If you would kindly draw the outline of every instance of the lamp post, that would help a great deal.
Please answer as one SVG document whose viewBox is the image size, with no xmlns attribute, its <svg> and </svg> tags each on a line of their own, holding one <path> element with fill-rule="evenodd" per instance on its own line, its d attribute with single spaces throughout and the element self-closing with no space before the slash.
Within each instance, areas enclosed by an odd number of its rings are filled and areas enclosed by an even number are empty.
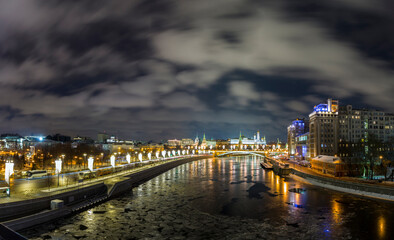
<svg viewBox="0 0 394 240">
<path fill-rule="evenodd" d="M 55 162 L 56 172 L 58 176 L 58 188 L 60 184 L 60 181 L 59 177 L 62 170 L 62 160 L 60 159 L 59 159 L 55 160 Z"/>
<path fill-rule="evenodd" d="M 115 157 L 113 154 L 110 158 L 111 164 L 112 167 L 115 168 Z"/>
<path fill-rule="evenodd" d="M 103 166 L 103 159 L 104 153 L 99 154 L 101 155 L 101 166 Z"/>
<path fill-rule="evenodd" d="M 9 186 L 10 184 L 10 177 L 14 172 L 14 163 L 11 161 L 7 161 L 5 164 L 5 181 L 6 181 Z"/>
<path fill-rule="evenodd" d="M 89 170 L 93 172 L 94 168 L 94 158 L 93 157 L 89 157 L 88 160 L 88 166 Z"/>
<path fill-rule="evenodd" d="M 64 164 L 64 162 L 65 154 L 62 154 L 61 156 L 62 164 Z M 66 167 L 68 167 L 68 165 L 66 162 Z"/>
<path fill-rule="evenodd" d="M 131 162 L 131 158 L 130 154 L 127 154 L 126 157 L 126 159 L 129 165 Z"/>
<path fill-rule="evenodd" d="M 85 170 L 86 164 L 86 160 L 87 154 L 85 153 L 83 154 L 84 158 L 84 163 L 83 166 Z"/>
</svg>

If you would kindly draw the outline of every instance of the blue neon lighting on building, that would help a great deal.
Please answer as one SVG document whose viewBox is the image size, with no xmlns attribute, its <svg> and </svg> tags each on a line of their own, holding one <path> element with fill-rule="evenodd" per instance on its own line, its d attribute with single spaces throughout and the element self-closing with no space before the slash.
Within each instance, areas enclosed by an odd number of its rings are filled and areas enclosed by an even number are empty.
<svg viewBox="0 0 394 240">
<path fill-rule="evenodd" d="M 302 155 L 304 158 L 307 154 L 307 146 L 302 146 Z"/>
<path fill-rule="evenodd" d="M 314 110 L 316 112 L 328 112 L 328 105 L 326 104 L 320 104 L 316 106 L 315 105 Z"/>
</svg>

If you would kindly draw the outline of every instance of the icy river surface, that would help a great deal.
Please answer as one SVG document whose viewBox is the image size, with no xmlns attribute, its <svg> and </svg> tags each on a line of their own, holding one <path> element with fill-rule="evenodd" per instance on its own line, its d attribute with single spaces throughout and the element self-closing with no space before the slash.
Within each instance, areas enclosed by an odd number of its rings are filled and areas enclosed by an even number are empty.
<svg viewBox="0 0 394 240">
<path fill-rule="evenodd" d="M 231 157 L 229 158 L 213 158 L 196 161 L 179 166 L 135 188 L 127 194 L 70 217 L 25 230 L 21 234 L 32 239 L 394 239 L 394 203 L 357 197 L 353 195 L 328 190 L 297 181 L 290 177 L 282 178 L 270 171 L 262 170 L 259 164 L 261 160 L 255 157 Z"/>
</svg>

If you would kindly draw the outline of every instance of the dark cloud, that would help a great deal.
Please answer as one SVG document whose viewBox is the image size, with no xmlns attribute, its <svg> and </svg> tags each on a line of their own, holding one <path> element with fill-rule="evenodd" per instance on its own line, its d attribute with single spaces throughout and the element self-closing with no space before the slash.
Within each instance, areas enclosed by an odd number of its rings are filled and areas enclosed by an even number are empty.
<svg viewBox="0 0 394 240">
<path fill-rule="evenodd" d="M 0 95 L 1 131 L 83 134 L 93 136 L 96 132 L 105 130 L 123 137 L 150 139 L 193 137 L 198 132 L 205 131 L 209 137 L 236 137 L 240 130 L 247 135 L 258 129 L 271 140 L 279 136 L 284 139 L 287 124 L 293 118 L 307 115 L 313 106 L 328 97 L 340 98 L 341 102 L 393 111 L 393 61 L 394 36 L 391 29 L 394 19 L 389 11 L 394 5 L 389 1 L 357 0 L 340 0 L 321 2 L 305 0 L 301 1 L 208 0 L 194 1 L 159 0 L 111 1 L 86 1 L 0 0 Z"/>
</svg>

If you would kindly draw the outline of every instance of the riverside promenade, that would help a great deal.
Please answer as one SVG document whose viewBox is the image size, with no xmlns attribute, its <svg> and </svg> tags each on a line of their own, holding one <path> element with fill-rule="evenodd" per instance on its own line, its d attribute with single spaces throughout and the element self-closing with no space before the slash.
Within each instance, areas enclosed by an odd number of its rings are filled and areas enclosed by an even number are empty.
<svg viewBox="0 0 394 240">
<path fill-rule="evenodd" d="M 301 166 L 291 163 L 290 167 L 292 171 L 291 177 L 304 182 L 337 191 L 349 193 L 365 197 L 374 198 L 383 200 L 394 201 L 394 182 L 385 181 L 369 180 L 359 178 L 343 177 L 335 177 L 325 174 L 314 171 L 306 167 Z"/>
<path fill-rule="evenodd" d="M 0 205 L 1 217 L 1 224 L 12 230 L 16 231 L 66 216 L 92 206 L 106 200 L 130 190 L 141 182 L 148 180 L 162 173 L 182 164 L 200 159 L 211 157 L 211 155 L 206 154 L 204 155 L 196 155 L 184 156 L 155 162 L 151 161 L 147 162 L 140 166 L 108 176 L 95 179 L 83 184 L 71 185 L 67 186 L 67 188 L 63 187 L 49 189 L 42 189 L 41 195 L 35 198 L 22 200 L 17 197 L 12 199 L 12 197 L 6 202 L 3 201 Z M 59 199 L 64 201 L 65 206 L 59 209 L 54 210 L 50 210 L 51 201 L 55 199 Z"/>
</svg>

